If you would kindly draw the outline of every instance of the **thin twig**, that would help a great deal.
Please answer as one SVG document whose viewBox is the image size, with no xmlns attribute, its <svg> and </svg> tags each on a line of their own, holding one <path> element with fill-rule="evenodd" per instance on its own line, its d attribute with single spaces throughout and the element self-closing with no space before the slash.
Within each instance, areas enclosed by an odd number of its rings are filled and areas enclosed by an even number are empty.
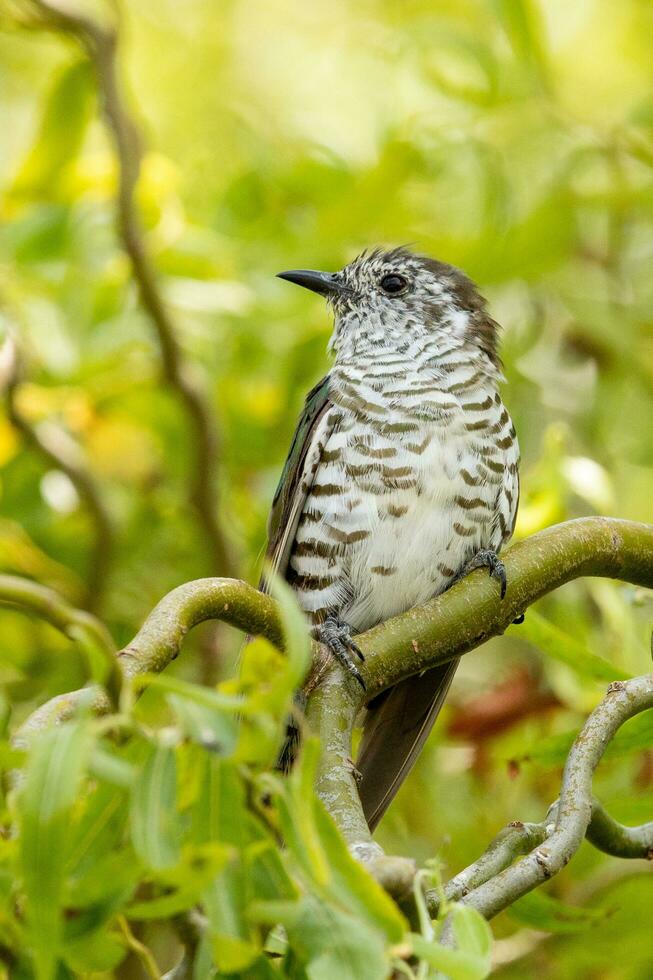
<svg viewBox="0 0 653 980">
<path fill-rule="evenodd" d="M 61 6 L 51 0 L 32 0 L 33 5 L 40 11 L 45 23 L 75 37 L 86 51 L 95 69 L 104 118 L 114 144 L 119 167 L 119 184 L 116 204 L 118 227 L 123 246 L 130 260 L 142 303 L 154 326 L 165 380 L 182 402 L 192 434 L 193 458 L 189 489 L 189 500 L 196 513 L 215 573 L 228 574 L 233 570 L 229 549 L 217 517 L 218 493 L 217 465 L 219 456 L 218 436 L 212 410 L 204 392 L 185 359 L 177 337 L 177 329 L 163 300 L 152 263 L 147 250 L 134 198 L 141 162 L 141 139 L 136 125 L 126 106 L 116 70 L 119 37 L 117 25 L 100 24 L 80 11 Z"/>
<path fill-rule="evenodd" d="M 544 842 L 547 837 L 547 823 L 528 823 L 514 822 L 507 826 L 495 837 L 486 850 L 477 860 L 445 884 L 444 891 L 446 898 L 451 901 L 458 901 L 511 865 L 515 858 L 529 852 L 536 846 Z M 438 902 L 438 897 L 435 891 L 428 891 L 427 898 L 431 910 L 435 912 Z"/>
<path fill-rule="evenodd" d="M 114 549 L 114 538 L 112 521 L 102 495 L 89 468 L 86 464 L 81 449 L 67 433 L 52 424 L 34 425 L 22 414 L 18 406 L 16 395 L 19 384 L 20 367 L 17 348 L 12 337 L 7 336 L 0 351 L 2 381 L 8 418 L 11 423 L 22 435 L 26 441 L 48 464 L 65 473 L 73 485 L 89 516 L 92 525 L 94 541 L 88 563 L 85 603 L 91 611 L 95 611 L 100 608 Z"/>
<path fill-rule="evenodd" d="M 544 820 L 538 823 L 512 822 L 497 835 L 479 858 L 445 884 L 444 893 L 449 901 L 460 901 L 510 867 L 517 858 L 529 853 L 547 841 L 556 828 L 559 800 L 550 807 Z M 585 834 L 586 839 L 598 849 L 611 856 L 629 859 L 651 859 L 653 855 L 653 821 L 634 827 L 625 826 L 614 819 L 595 797 L 592 801 L 592 815 Z M 440 903 L 440 894 L 433 888 L 426 893 L 427 904 L 433 916 L 437 915 Z"/>
</svg>

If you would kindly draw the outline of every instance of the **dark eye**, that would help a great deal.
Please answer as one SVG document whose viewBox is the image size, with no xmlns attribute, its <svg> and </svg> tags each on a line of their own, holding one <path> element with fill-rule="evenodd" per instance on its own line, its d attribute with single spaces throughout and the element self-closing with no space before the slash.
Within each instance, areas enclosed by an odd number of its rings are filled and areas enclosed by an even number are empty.
<svg viewBox="0 0 653 980">
<path fill-rule="evenodd" d="M 392 273 L 384 276 L 380 281 L 381 288 L 388 294 L 397 294 L 403 291 L 407 285 L 407 281 L 405 277 L 401 275 Z"/>
</svg>

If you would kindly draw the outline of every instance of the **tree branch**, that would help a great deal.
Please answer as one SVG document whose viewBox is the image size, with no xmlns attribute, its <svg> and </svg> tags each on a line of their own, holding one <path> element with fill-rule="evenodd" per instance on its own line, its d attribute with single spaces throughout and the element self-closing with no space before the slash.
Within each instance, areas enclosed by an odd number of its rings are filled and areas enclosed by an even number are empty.
<svg viewBox="0 0 653 980">
<path fill-rule="evenodd" d="M 193 459 L 189 490 L 189 500 L 196 514 L 216 571 L 228 575 L 232 569 L 230 553 L 217 517 L 217 463 L 219 452 L 217 431 L 208 401 L 185 359 L 177 338 L 177 329 L 163 300 L 146 246 L 134 199 L 141 164 L 141 139 L 136 125 L 125 104 L 116 70 L 117 51 L 119 38 L 118 27 L 97 22 L 83 13 L 49 0 L 31 0 L 46 25 L 72 35 L 85 49 L 95 69 L 104 118 L 115 147 L 119 172 L 119 184 L 116 204 L 118 227 L 124 249 L 130 260 L 142 303 L 153 324 L 159 348 L 164 378 L 182 403 L 190 427 L 193 447 Z"/>
<path fill-rule="evenodd" d="M 653 821 L 634 827 L 625 826 L 617 821 L 607 813 L 599 801 L 595 798 L 592 803 L 592 817 L 586 833 L 586 838 L 598 849 L 610 855 L 621 858 L 645 858 L 649 860 L 653 859 Z"/>
<path fill-rule="evenodd" d="M 367 658 L 361 666 L 369 698 L 402 678 L 462 655 L 508 627 L 516 616 L 544 594 L 580 575 L 606 575 L 636 584 L 653 586 L 653 526 L 606 518 L 585 518 L 552 527 L 508 548 L 503 557 L 508 579 L 506 599 L 499 600 L 496 582 L 478 570 L 444 594 L 361 635 L 356 639 Z M 322 737 L 324 752 L 318 771 L 318 789 L 356 854 L 378 864 L 377 874 L 398 880 L 398 890 L 403 893 L 411 863 L 380 865 L 378 861 L 404 861 L 386 857 L 372 840 L 362 815 L 350 757 L 353 724 L 366 695 L 355 685 L 345 681 L 323 647 L 314 644 L 314 665 L 309 681 L 308 720 Z M 202 621 L 216 619 L 281 645 L 281 626 L 274 600 L 238 580 L 206 578 L 190 582 L 172 591 L 156 606 L 135 638 L 118 656 L 127 677 L 151 671 L 161 672 L 178 654 L 187 631 Z M 30 720 L 31 731 L 73 714 L 78 701 L 89 694 L 82 690 L 41 706 Z M 107 710 L 107 703 L 97 691 L 96 710 Z"/>
<path fill-rule="evenodd" d="M 184 639 L 189 630 L 205 621 L 217 620 L 234 626 L 242 631 L 264 636 L 277 646 L 282 648 L 282 628 L 275 601 L 244 582 L 232 579 L 206 578 L 187 583 L 171 591 L 157 605 L 134 638 L 117 656 L 122 676 L 129 680 L 141 674 L 162 671 L 178 656 Z M 111 709 L 111 703 L 100 686 L 91 686 L 52 698 L 33 712 L 17 733 L 17 738 L 25 742 L 37 732 L 71 718 L 82 704 L 89 704 L 96 713 L 103 714 Z M 28 598 L 24 603 L 20 594 L 13 592 L 14 598 L 5 600 L 37 611 L 29 586 L 55 597 L 57 602 L 44 602 L 42 615 L 56 626 L 67 618 L 61 607 L 66 605 L 55 593 L 22 579 L 11 579 L 27 588 Z"/>
<path fill-rule="evenodd" d="M 544 594 L 580 575 L 604 575 L 653 588 L 653 526 L 608 518 L 583 518 L 554 526 L 510 547 L 503 556 L 508 578 L 506 599 L 498 599 L 496 582 L 478 570 L 444 594 L 361 635 L 356 639 L 367 658 L 360 668 L 367 684 L 366 695 L 355 685 L 345 684 L 326 649 L 314 643 L 314 665 L 306 685 L 318 699 L 309 709 L 325 718 L 334 711 L 343 729 L 340 734 L 343 759 L 350 755 L 350 734 L 356 714 L 363 702 L 401 679 L 457 657 L 505 630 L 516 616 Z M 207 620 L 219 620 L 250 633 L 263 635 L 280 646 L 282 631 L 275 601 L 240 580 L 208 578 L 189 582 L 168 593 L 154 609 L 133 641 L 119 654 L 127 675 L 162 670 L 178 655 L 187 630 Z"/>
<path fill-rule="evenodd" d="M 92 675 L 101 680 L 110 696 L 105 698 L 108 706 L 116 703 L 121 690 L 122 678 L 114 644 L 105 626 L 94 616 L 71 606 L 55 591 L 24 578 L 8 575 L 0 575 L 0 604 L 10 606 L 43 619 L 68 638 L 79 645 L 89 661 Z"/>
<path fill-rule="evenodd" d="M 460 901 L 510 867 L 516 859 L 531 852 L 547 841 L 555 829 L 558 816 L 559 800 L 550 807 L 544 821 L 536 823 L 511 822 L 497 835 L 478 859 L 443 885 L 445 897 L 450 901 Z M 598 849 L 614 857 L 649 860 L 653 858 L 653 822 L 634 827 L 625 826 L 613 819 L 595 797 L 592 801 L 592 815 L 584 837 Z M 435 889 L 426 891 L 427 906 L 434 917 L 438 914 L 440 903 L 440 893 Z"/>
<path fill-rule="evenodd" d="M 517 617 L 542 596 L 576 578 L 587 576 L 608 577 L 653 589 L 653 526 L 613 518 L 589 517 L 569 521 L 546 529 L 512 546 L 502 555 L 507 571 L 507 589 L 505 599 L 500 601 L 498 585 L 482 570 L 476 571 L 442 595 L 367 632 L 360 645 L 367 658 L 361 669 L 369 699 L 407 677 L 466 653 L 507 629 Z"/>
<path fill-rule="evenodd" d="M 605 518 L 587 518 L 554 527 L 508 549 L 504 557 L 509 585 L 506 601 L 498 599 L 495 583 L 478 571 L 443 595 L 356 638 L 368 658 L 363 666 L 370 696 L 386 684 L 461 655 L 510 624 L 515 615 L 552 588 L 582 574 L 603 574 L 641 585 L 653 585 L 653 527 Z M 625 720 L 653 705 L 653 675 L 611 684 L 606 697 L 589 718 L 571 750 L 564 773 L 561 797 L 541 824 L 513 823 L 497 836 L 480 858 L 445 885 L 446 896 L 474 906 L 488 919 L 558 871 L 571 858 L 586 835 L 598 848 L 621 857 L 649 857 L 653 849 L 653 822 L 632 829 L 616 823 L 592 797 L 592 775 L 610 739 Z M 357 684 L 349 683 L 315 643 L 315 662 L 307 708 L 308 725 L 321 736 L 322 751 L 315 786 L 352 850 L 390 894 L 401 901 L 410 896 L 415 871 L 415 863 L 406 858 L 387 856 L 371 837 L 362 813 L 351 755 L 352 729 L 364 697 Z M 147 672 L 160 672 L 178 655 L 187 632 L 202 621 L 217 619 L 282 646 L 282 630 L 276 602 L 240 580 L 206 578 L 187 583 L 172 591 L 157 605 L 130 644 L 117 655 L 123 677 L 132 678 Z M 31 716 L 16 735 L 17 744 L 26 744 L 35 732 L 71 716 L 85 702 L 100 714 L 111 708 L 106 694 L 97 685 L 50 700 Z M 65 631 L 73 613 L 49 590 L 7 577 L 0 579 L 0 595 L 7 601 L 30 608 Z M 438 896 L 428 892 L 427 898 L 432 914 L 437 914 Z M 443 942 L 451 942 L 450 930 L 444 930 Z M 381 673 L 377 660 L 387 665 Z"/>
<path fill-rule="evenodd" d="M 529 825 L 513 824 L 498 835 L 481 858 L 449 883 L 450 895 L 477 909 L 485 918 L 490 919 L 560 871 L 577 851 L 585 837 L 605 852 L 621 857 L 650 858 L 653 851 L 653 822 L 634 828 L 624 827 L 612 819 L 592 796 L 592 776 L 608 744 L 620 726 L 631 717 L 653 706 L 653 673 L 625 681 L 616 681 L 609 685 L 606 696 L 590 715 L 571 748 L 564 770 L 560 798 L 550 810 L 549 818 L 541 824 Z M 442 942 L 451 943 L 450 929 L 445 925 Z M 433 906 L 438 897 L 429 892 L 428 898 Z M 513 858 L 525 854 L 516 864 L 512 864 Z"/>
<path fill-rule="evenodd" d="M 0 350 L 0 388 L 4 390 L 8 420 L 48 464 L 65 473 L 73 485 L 86 509 L 92 524 L 94 541 L 89 559 L 85 601 L 89 609 L 95 611 L 100 605 L 112 557 L 114 540 L 112 521 L 100 491 L 90 471 L 85 464 L 81 449 L 65 432 L 50 424 L 34 426 L 23 416 L 18 407 L 16 395 L 19 384 L 20 367 L 18 351 L 12 336 L 7 336 Z"/>
</svg>

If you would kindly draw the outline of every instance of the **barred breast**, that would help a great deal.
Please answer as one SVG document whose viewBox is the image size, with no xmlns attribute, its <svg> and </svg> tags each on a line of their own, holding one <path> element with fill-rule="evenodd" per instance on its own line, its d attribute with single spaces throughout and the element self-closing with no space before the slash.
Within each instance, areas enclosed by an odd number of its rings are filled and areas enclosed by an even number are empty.
<svg viewBox="0 0 653 980">
<path fill-rule="evenodd" d="M 366 365 L 339 364 L 332 374 L 332 407 L 324 424 L 325 440 L 300 520 L 290 560 L 289 577 L 302 607 L 316 623 L 333 613 L 360 632 L 445 590 L 468 561 L 483 547 L 497 551 L 512 532 L 518 497 L 518 446 L 513 425 L 498 393 L 495 378 L 471 358 L 463 361 L 460 351 L 452 351 L 449 359 L 439 349 L 437 367 L 430 361 L 428 351 L 420 350 L 418 360 L 390 351 Z"/>
</svg>

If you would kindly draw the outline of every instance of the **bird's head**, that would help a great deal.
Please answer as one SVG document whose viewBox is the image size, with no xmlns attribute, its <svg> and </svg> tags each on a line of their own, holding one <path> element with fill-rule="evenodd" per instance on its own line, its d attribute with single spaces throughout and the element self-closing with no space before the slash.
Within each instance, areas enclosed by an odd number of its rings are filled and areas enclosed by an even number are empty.
<svg viewBox="0 0 653 980">
<path fill-rule="evenodd" d="M 471 281 L 455 267 L 401 247 L 387 251 L 379 250 L 363 253 L 338 272 L 329 273 L 306 270 L 296 270 L 280 273 L 279 277 L 323 295 L 334 309 L 335 326 L 330 346 L 341 356 L 363 355 L 390 348 L 410 349 L 411 345 L 440 340 L 443 346 L 474 346 L 498 366 L 497 343 L 497 325 L 488 315 L 484 301 Z"/>
</svg>

